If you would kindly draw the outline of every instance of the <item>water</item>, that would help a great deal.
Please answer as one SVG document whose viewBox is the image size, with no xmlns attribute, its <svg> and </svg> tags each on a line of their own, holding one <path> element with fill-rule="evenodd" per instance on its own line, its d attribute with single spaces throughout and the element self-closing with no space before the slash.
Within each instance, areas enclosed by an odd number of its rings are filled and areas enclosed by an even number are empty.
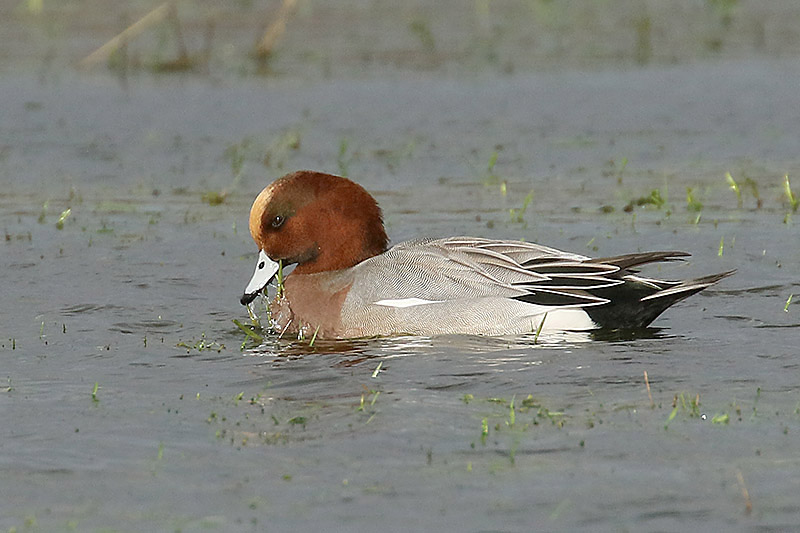
<svg viewBox="0 0 800 533">
<path fill-rule="evenodd" d="M 428 530 L 477 531 L 582 530 L 787 530 L 800 522 L 798 357 L 800 232 L 782 187 L 785 173 L 800 194 L 797 152 L 800 66 L 794 59 L 728 58 L 723 62 L 628 69 L 529 71 L 501 77 L 396 69 L 391 76 L 336 77 L 302 84 L 296 77 L 213 79 L 198 75 L 118 79 L 103 72 L 83 76 L 66 69 L 44 76 L 20 66 L 0 79 L 4 103 L 0 111 L 0 265 L 7 274 L 0 293 L 0 411 L 5 422 L 0 439 L 0 529 L 98 531 Z M 256 255 L 246 227 L 249 202 L 268 181 L 298 167 L 347 173 L 379 198 L 392 240 L 460 234 L 526 239 L 597 257 L 654 248 L 691 251 L 691 261 L 647 269 L 649 275 L 683 278 L 737 268 L 738 275 L 674 307 L 637 336 L 582 338 L 399 338 L 315 343 L 269 338 L 258 347 L 231 322 L 248 318 L 238 301 Z M 667 201 L 661 208 L 624 206 L 656 189 Z M 534 198 L 519 222 L 509 215 L 532 189 Z M 741 186 L 742 207 L 723 176 L 728 170 Z M 202 199 L 211 191 L 225 196 L 218 206 Z M 703 208 L 688 210 L 687 186 Z"/>
</svg>

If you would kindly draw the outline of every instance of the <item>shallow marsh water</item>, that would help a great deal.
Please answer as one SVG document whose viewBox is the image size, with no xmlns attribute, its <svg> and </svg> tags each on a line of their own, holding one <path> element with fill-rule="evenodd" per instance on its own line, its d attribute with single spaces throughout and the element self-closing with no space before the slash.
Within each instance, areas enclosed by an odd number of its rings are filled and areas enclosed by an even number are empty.
<svg viewBox="0 0 800 533">
<path fill-rule="evenodd" d="M 138 77 L 121 84 L 113 76 L 15 72 L 0 79 L 0 224 L 5 235 L 0 260 L 5 276 L 0 297 L 0 411 L 5 422 L 0 438 L 0 530 L 248 531 L 788 530 L 800 523 L 800 354 L 800 213 L 792 213 L 782 182 L 787 173 L 799 195 L 800 63 L 792 59 L 729 59 L 721 63 L 649 67 L 641 70 L 561 71 L 448 77 L 431 72 L 305 82 L 296 78 L 215 80 L 200 76 Z M 532 240 L 592 256 L 649 249 L 682 249 L 694 254 L 690 261 L 646 270 L 663 277 L 687 277 L 736 268 L 738 275 L 668 311 L 647 330 L 632 336 L 584 338 L 400 338 L 314 343 L 269 338 L 257 347 L 231 322 L 248 318 L 237 300 L 252 270 L 255 250 L 245 227 L 251 198 L 269 181 L 296 167 L 347 173 L 379 198 L 392 239 L 460 234 Z M 665 202 L 661 207 L 634 205 L 657 189 Z M 741 184 L 742 207 L 724 177 L 726 170 Z"/>
</svg>

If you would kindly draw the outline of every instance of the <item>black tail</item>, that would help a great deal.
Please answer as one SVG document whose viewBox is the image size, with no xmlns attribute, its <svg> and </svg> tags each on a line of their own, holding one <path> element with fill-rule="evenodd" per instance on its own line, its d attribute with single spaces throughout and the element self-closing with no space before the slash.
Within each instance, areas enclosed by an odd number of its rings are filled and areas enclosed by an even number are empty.
<svg viewBox="0 0 800 533">
<path fill-rule="evenodd" d="M 590 306 L 583 308 L 600 328 L 642 328 L 647 326 L 664 311 L 674 304 L 708 287 L 733 274 L 734 270 L 690 280 L 682 281 L 665 281 L 646 278 L 631 274 L 621 276 L 625 283 L 616 286 L 591 291 L 592 295 L 607 299 L 609 303 L 596 306 Z M 595 261 L 612 264 L 623 264 L 627 267 L 666 259 L 668 260 L 678 256 L 659 256 L 654 254 L 643 261 L 634 261 L 631 256 L 604 259 Z"/>
</svg>

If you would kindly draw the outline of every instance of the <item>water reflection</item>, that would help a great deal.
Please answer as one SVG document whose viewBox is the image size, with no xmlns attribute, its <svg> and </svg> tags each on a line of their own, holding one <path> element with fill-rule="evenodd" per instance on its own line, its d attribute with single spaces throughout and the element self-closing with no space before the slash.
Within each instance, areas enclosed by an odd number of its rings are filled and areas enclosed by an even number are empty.
<svg viewBox="0 0 800 533">
<path fill-rule="evenodd" d="M 546 349 L 566 350 L 587 343 L 595 338 L 592 332 L 558 332 L 536 336 L 532 333 L 523 335 L 502 337 L 490 337 L 470 335 L 445 335 L 432 337 L 420 336 L 405 336 L 342 340 L 317 340 L 312 344 L 307 341 L 281 339 L 276 336 L 267 337 L 261 345 L 245 350 L 243 356 L 264 358 L 266 363 L 276 365 L 305 358 L 325 358 L 332 366 L 345 367 L 355 366 L 376 358 L 383 360 L 412 357 L 432 357 L 437 356 L 465 358 L 479 357 L 486 363 L 498 363 L 504 360 L 518 360 L 522 357 L 527 357 L 535 351 Z M 653 338 L 652 332 L 639 332 L 638 336 L 626 338 Z M 602 340 L 618 340 L 622 337 L 609 337 Z M 336 356 L 331 358 L 323 356 Z"/>
<path fill-rule="evenodd" d="M 663 339 L 674 338 L 676 335 L 667 333 L 665 328 L 650 327 L 644 328 L 616 329 L 606 329 L 593 331 L 591 334 L 591 340 L 611 343 L 650 339 Z"/>
</svg>

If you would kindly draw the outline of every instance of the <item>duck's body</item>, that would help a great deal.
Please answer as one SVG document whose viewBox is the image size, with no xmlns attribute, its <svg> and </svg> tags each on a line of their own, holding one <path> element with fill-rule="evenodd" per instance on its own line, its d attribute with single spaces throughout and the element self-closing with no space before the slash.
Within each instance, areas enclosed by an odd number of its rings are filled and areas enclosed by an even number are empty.
<svg viewBox="0 0 800 533">
<path fill-rule="evenodd" d="M 595 259 L 529 243 L 464 237 L 410 241 L 389 248 L 376 201 L 362 188 L 346 178 L 304 171 L 285 176 L 262 191 L 251 210 L 250 230 L 260 249 L 259 264 L 241 302 L 247 304 L 271 281 L 279 262 L 299 264 L 293 273 L 286 277 L 283 296 L 272 303 L 271 308 L 275 330 L 312 333 L 324 338 L 347 338 L 401 334 L 433 335 L 442 334 L 507 335 L 538 331 L 555 331 L 645 327 L 670 305 L 700 291 L 727 276 L 728 272 L 684 282 L 654 280 L 638 276 L 634 268 L 651 262 L 675 260 L 688 255 L 682 252 L 653 252 Z"/>
</svg>

